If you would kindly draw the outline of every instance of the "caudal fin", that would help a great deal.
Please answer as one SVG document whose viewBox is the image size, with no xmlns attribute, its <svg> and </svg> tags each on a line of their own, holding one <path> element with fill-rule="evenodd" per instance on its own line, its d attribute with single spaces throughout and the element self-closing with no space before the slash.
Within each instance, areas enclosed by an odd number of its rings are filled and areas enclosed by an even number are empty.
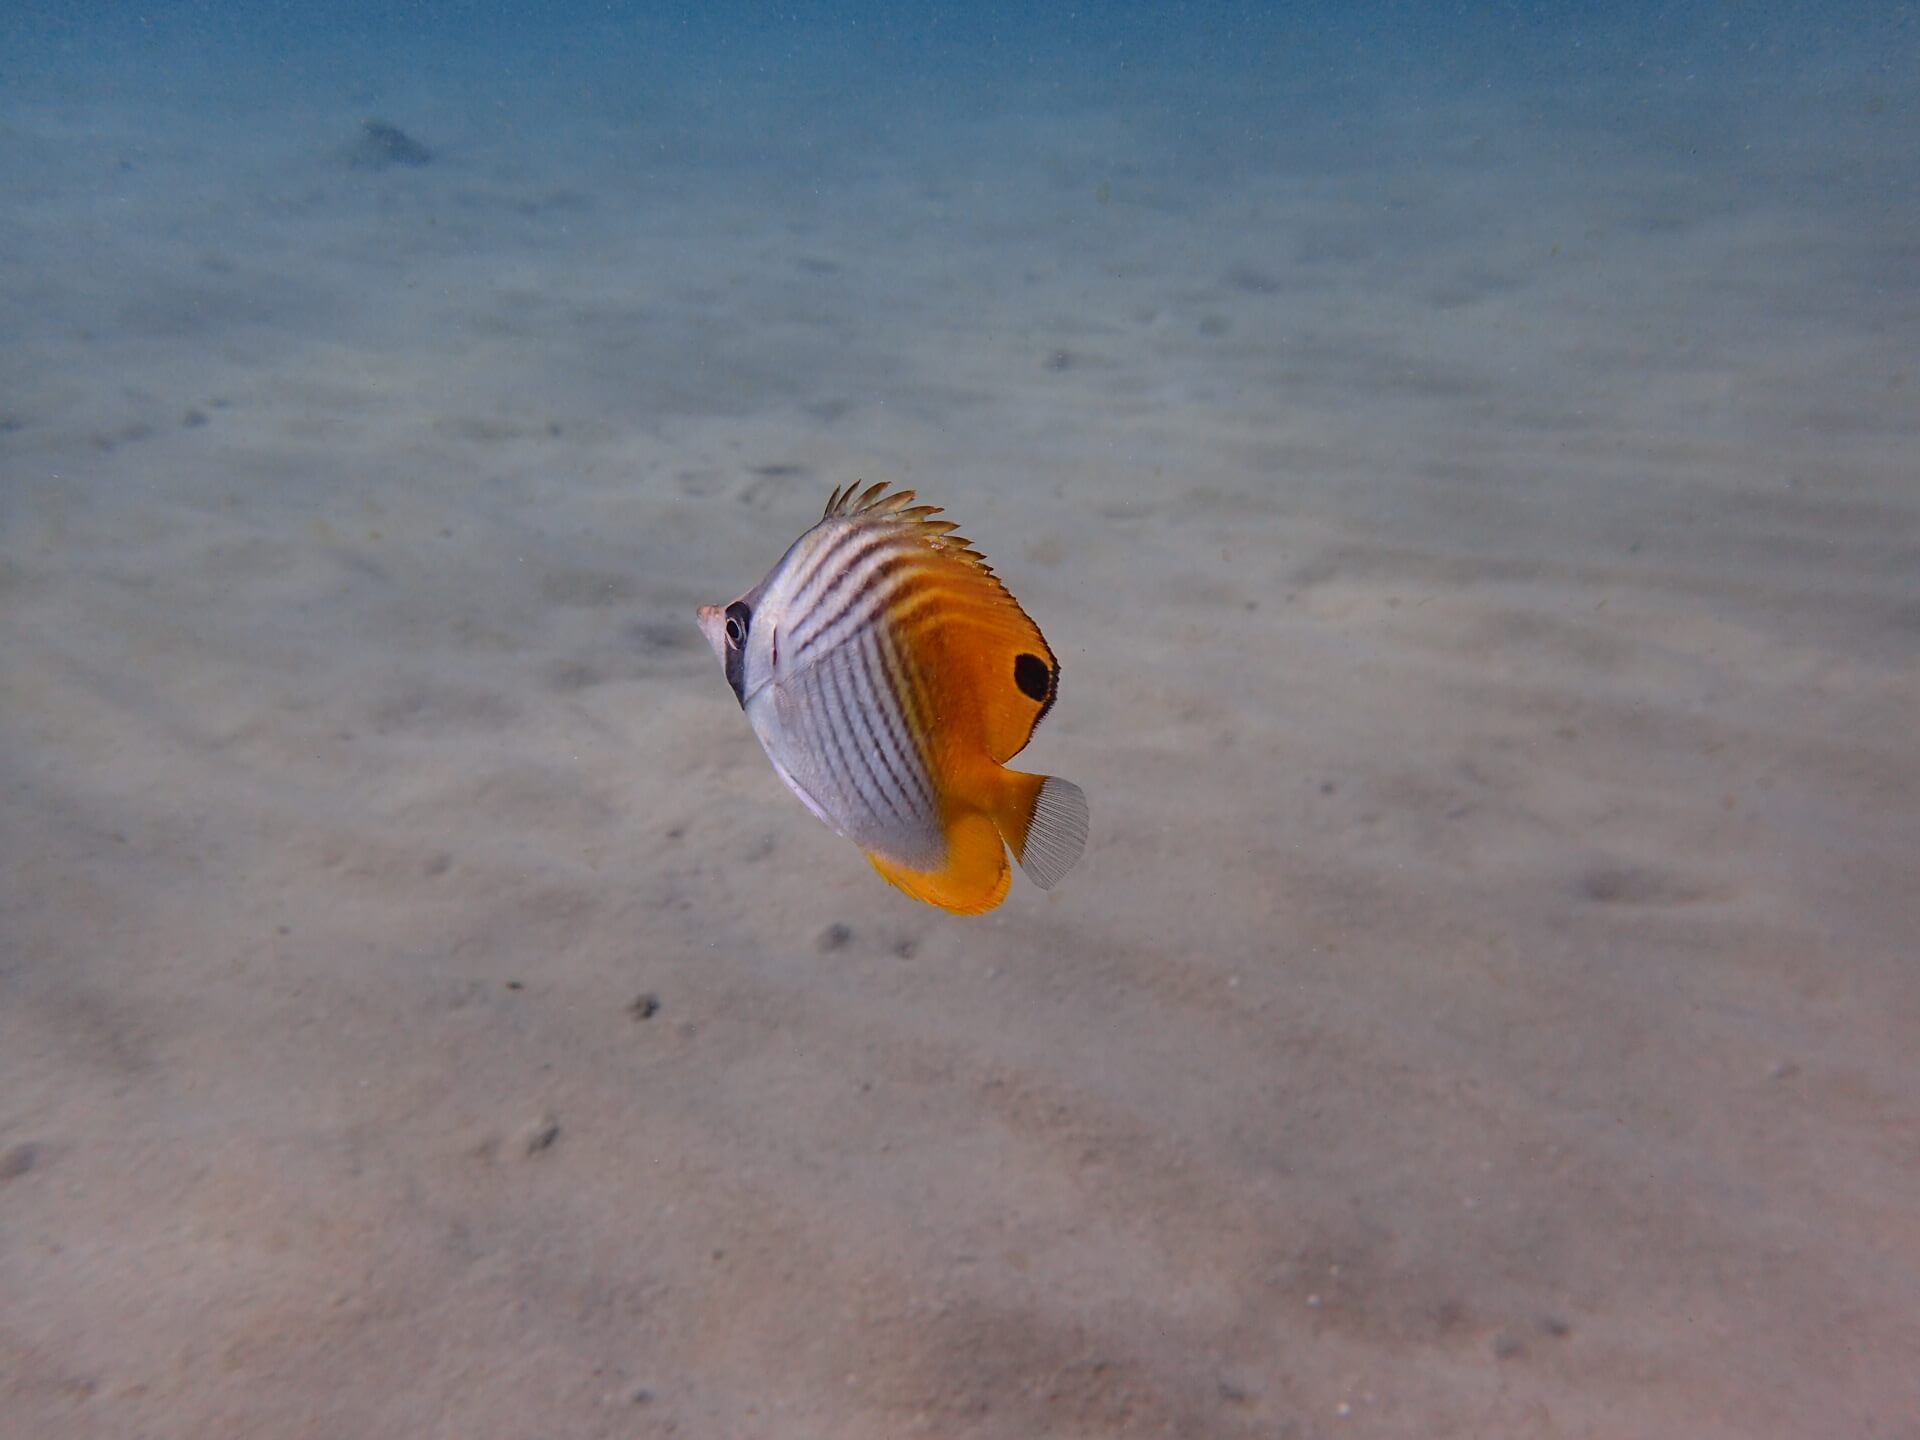
<svg viewBox="0 0 1920 1440">
<path fill-rule="evenodd" d="M 1088 835 L 1089 811 L 1085 794 L 1076 784 L 1056 776 L 1043 776 L 1006 771 L 1002 802 L 992 819 L 1029 879 L 1041 889 L 1050 889 L 1074 866 L 1083 852 Z"/>
</svg>

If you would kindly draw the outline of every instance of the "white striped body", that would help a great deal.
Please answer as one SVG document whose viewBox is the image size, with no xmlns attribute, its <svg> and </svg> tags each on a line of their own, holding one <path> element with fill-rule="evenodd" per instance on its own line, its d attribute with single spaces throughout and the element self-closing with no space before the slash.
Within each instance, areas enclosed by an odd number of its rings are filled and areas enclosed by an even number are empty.
<svg viewBox="0 0 1920 1440">
<path fill-rule="evenodd" d="M 741 694 L 744 711 L 778 774 L 820 820 L 855 844 L 917 869 L 935 868 L 943 857 L 945 837 L 923 737 L 927 733 L 924 698 L 888 620 L 887 605 L 904 583 L 918 543 L 909 533 L 875 533 L 849 520 L 826 520 L 800 538 L 758 590 L 743 598 L 752 612 Z"/>
</svg>

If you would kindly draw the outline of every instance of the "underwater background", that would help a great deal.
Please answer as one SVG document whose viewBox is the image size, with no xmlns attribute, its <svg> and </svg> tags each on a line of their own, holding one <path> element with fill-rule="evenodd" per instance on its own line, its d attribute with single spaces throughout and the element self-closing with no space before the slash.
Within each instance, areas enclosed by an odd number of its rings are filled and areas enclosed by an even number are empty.
<svg viewBox="0 0 1920 1440">
<path fill-rule="evenodd" d="M 1326 5 L 9 4 L 0 8 L 0 1432 L 9 1436 L 934 1437 L 1893 1437 L 1920 1419 L 1920 13 L 1912 4 Z M 915 905 L 797 805 L 767 765 L 692 617 L 752 585 L 852 479 L 909 484 L 960 522 L 1044 630 L 1064 669 L 1059 701 L 1023 759 L 1086 788 L 1094 827 L 1078 870 L 970 921 Z"/>
</svg>

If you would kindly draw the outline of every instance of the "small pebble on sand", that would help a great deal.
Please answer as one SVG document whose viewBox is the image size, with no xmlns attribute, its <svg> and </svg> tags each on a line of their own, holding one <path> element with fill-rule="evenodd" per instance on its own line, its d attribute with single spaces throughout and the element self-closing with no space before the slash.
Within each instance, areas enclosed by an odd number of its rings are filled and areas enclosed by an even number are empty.
<svg viewBox="0 0 1920 1440">
<path fill-rule="evenodd" d="M 525 1132 L 524 1153 L 530 1158 L 552 1149 L 561 1133 L 561 1127 L 556 1117 L 548 1112 L 532 1123 Z"/>
</svg>

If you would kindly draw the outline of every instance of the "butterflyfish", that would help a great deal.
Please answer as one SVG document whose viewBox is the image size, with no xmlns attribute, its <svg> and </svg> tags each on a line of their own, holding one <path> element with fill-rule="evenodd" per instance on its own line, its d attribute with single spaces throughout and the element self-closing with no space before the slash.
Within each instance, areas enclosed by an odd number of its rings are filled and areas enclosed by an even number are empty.
<svg viewBox="0 0 1920 1440">
<path fill-rule="evenodd" d="M 956 913 L 980 913 L 1001 904 L 1010 886 L 1008 848 L 1035 885 L 1050 889 L 1078 861 L 1086 842 L 1089 810 L 1082 789 L 1065 779 L 1007 769 L 1056 700 L 1061 666 L 1039 630 L 969 541 L 910 490 L 889 491 L 883 483 L 835 490 L 820 521 L 798 538 L 760 584 L 728 605 L 701 607 L 698 620 L 776 773 L 818 819 L 862 849 L 881 876 L 912 897 Z"/>
</svg>

